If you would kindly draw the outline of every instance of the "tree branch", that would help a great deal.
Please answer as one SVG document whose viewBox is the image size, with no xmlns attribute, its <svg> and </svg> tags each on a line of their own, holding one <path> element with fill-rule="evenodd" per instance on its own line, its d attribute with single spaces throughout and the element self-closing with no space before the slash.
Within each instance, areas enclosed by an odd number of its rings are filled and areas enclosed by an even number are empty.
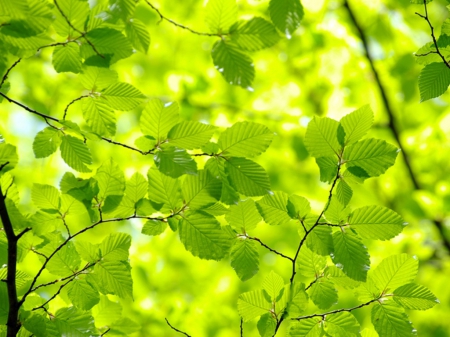
<svg viewBox="0 0 450 337">
<path fill-rule="evenodd" d="M 244 235 L 246 238 L 257 242 L 262 246 L 268 250 L 280 256 L 293 262 L 293 260 L 292 258 L 281 253 L 276 250 L 271 248 L 262 242 L 259 238 L 253 237 L 247 236 L 249 235 Z"/>
<path fill-rule="evenodd" d="M 240 322 L 240 337 L 243 337 L 244 335 L 243 324 L 243 320 L 241 317 Z"/>
<path fill-rule="evenodd" d="M 98 51 L 93 43 L 85 36 L 87 32 L 83 32 L 78 29 L 71 23 L 69 19 L 62 10 L 59 5 L 57 1 L 58 0 L 54 0 L 55 5 L 60 13 L 63 17 L 69 26 L 75 31 L 80 34 L 81 34 L 81 36 L 91 47 L 96 54 L 101 57 L 104 58 L 104 56 Z"/>
<path fill-rule="evenodd" d="M 7 70 L 2 79 L 0 83 L 0 89 L 6 81 L 10 72 L 21 60 L 21 58 L 20 58 L 14 63 L 13 63 L 11 67 L 7 69 Z"/>
<path fill-rule="evenodd" d="M 222 34 L 216 33 L 209 33 L 199 32 L 188 27 L 178 23 L 173 20 L 166 17 L 160 12 L 160 10 L 147 0 L 143 0 L 159 15 L 161 21 L 165 20 L 166 21 L 178 27 L 191 32 L 191 33 L 202 36 L 207 36 L 222 37 L 226 35 L 230 35 L 227 33 Z"/>
<path fill-rule="evenodd" d="M 83 99 L 87 97 L 89 97 L 89 95 L 81 95 L 80 97 L 76 98 L 69 103 L 66 107 L 64 111 L 63 118 L 61 119 L 65 120 L 66 118 L 67 112 L 70 106 L 76 102 Z"/>
<path fill-rule="evenodd" d="M 20 329 L 20 324 L 18 321 L 18 311 L 20 306 L 17 298 L 16 279 L 17 257 L 17 244 L 19 237 L 14 232 L 13 226 L 8 214 L 5 201 L 6 198 L 0 186 L 0 216 L 7 239 L 8 244 L 7 257 L 7 275 L 6 282 L 9 306 L 8 305 L 7 332 L 7 337 L 15 337 Z M 3 164 L 2 163 L 0 171 L 9 163 L 7 162 Z"/>
<path fill-rule="evenodd" d="M 298 321 L 310 318 L 318 317 L 322 317 L 323 319 L 328 315 L 330 315 L 342 312 L 349 312 L 362 308 L 371 304 L 374 302 L 379 301 L 380 298 L 377 298 L 357 306 L 351 308 L 347 308 L 339 309 L 320 314 L 315 314 L 304 316 L 293 318 L 290 319 L 292 320 L 296 320 Z"/>
<path fill-rule="evenodd" d="M 388 116 L 389 126 L 395 139 L 397 142 L 403 156 L 409 177 L 415 190 L 421 190 L 422 186 L 416 178 L 416 175 L 412 167 L 410 157 L 403 144 L 400 137 L 400 133 L 397 127 L 397 123 L 393 108 L 392 107 L 387 95 L 387 91 L 381 81 L 380 77 L 376 68 L 370 52 L 366 36 L 364 31 L 357 21 L 353 11 L 349 5 L 348 0 L 344 0 L 344 5 L 349 15 L 351 23 L 353 24 L 363 45 L 364 55 L 368 61 L 380 93 L 385 110 Z M 448 252 L 450 252 L 450 240 L 447 238 L 442 220 L 434 218 L 436 219 L 431 219 L 437 229 Z M 427 10 L 424 17 L 431 26 L 428 17 Z M 432 30 L 432 35 L 437 48 L 437 43 Z M 446 60 L 445 63 L 449 66 Z"/>
<path fill-rule="evenodd" d="M 193 337 L 191 336 L 185 332 L 182 331 L 176 328 L 171 325 L 167 318 L 165 318 L 166 321 L 170 328 L 171 328 L 175 331 L 180 333 L 183 334 L 188 337 Z"/>
<path fill-rule="evenodd" d="M 436 37 L 435 36 L 434 32 L 434 28 L 431 23 L 428 16 L 427 2 L 426 1 L 428 0 L 424 0 L 424 7 L 425 15 L 423 15 L 419 13 L 416 12 L 415 14 L 419 16 L 425 20 L 428 24 L 430 28 L 431 34 L 432 39 L 436 50 L 436 54 L 438 54 L 441 58 L 446 66 L 449 68 L 450 68 L 450 64 L 449 63 L 445 58 L 441 52 L 440 52 Z"/>
</svg>

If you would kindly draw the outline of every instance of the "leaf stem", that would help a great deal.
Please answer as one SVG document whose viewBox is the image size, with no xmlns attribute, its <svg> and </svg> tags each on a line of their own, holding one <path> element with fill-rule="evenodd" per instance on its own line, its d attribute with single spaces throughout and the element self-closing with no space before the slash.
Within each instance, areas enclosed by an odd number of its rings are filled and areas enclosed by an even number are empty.
<svg viewBox="0 0 450 337">
<path fill-rule="evenodd" d="M 268 250 L 280 256 L 293 262 L 293 260 L 292 258 L 281 253 L 276 250 L 271 248 L 262 242 L 259 238 L 253 237 L 247 236 L 249 235 L 244 235 L 245 237 L 249 239 L 257 242 L 262 246 Z"/>
<path fill-rule="evenodd" d="M 175 331 L 180 333 L 183 334 L 188 337 L 193 337 L 191 336 L 185 332 L 182 331 L 176 328 L 171 325 L 167 318 L 165 318 L 166 323 L 168 324 L 170 328 L 171 328 Z"/>
</svg>

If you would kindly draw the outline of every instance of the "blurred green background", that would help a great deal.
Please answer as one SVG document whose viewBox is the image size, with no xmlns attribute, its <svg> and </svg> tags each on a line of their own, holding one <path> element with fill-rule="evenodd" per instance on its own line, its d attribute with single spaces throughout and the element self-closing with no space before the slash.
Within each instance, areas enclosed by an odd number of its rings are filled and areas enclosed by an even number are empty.
<svg viewBox="0 0 450 337">
<path fill-rule="evenodd" d="M 395 143 L 374 77 L 357 34 L 341 1 L 303 0 L 305 15 L 302 25 L 289 40 L 284 38 L 274 47 L 251 55 L 255 63 L 256 75 L 252 91 L 228 85 L 214 67 L 209 53 L 216 38 L 199 36 L 159 20 L 159 16 L 141 0 L 135 15 L 146 24 L 151 36 L 151 44 L 147 55 L 137 53 L 113 66 L 122 81 L 131 83 L 147 95 L 180 103 L 182 118 L 226 127 L 237 121 L 250 120 L 264 124 L 276 133 L 272 146 L 257 161 L 268 170 L 273 189 L 301 195 L 311 200 L 313 208 L 320 210 L 327 196 L 328 186 L 319 182 L 319 169 L 304 147 L 303 138 L 308 121 L 315 115 L 338 119 L 365 104 L 370 104 L 375 114 L 375 126 L 369 135 Z M 418 282 L 427 286 L 440 300 L 441 304 L 426 312 L 410 311 L 409 315 L 420 336 L 450 336 L 450 258 L 432 219 L 442 220 L 449 241 L 450 181 L 450 111 L 448 94 L 420 105 L 417 82 L 421 66 L 416 64 L 413 53 L 430 39 L 428 27 L 414 12 L 424 10 L 421 6 L 411 5 L 408 0 L 354 0 L 349 3 L 367 36 L 376 68 L 385 87 L 395 115 L 401 139 L 410 158 L 413 171 L 423 190 L 414 189 L 402 156 L 381 178 L 371 179 L 354 191 L 351 207 L 373 204 L 385 205 L 399 212 L 409 224 L 402 234 L 389 242 L 366 241 L 374 267 L 383 257 L 402 252 L 418 256 L 420 263 Z M 113 230 L 133 234 L 131 261 L 134 283 L 134 301 L 124 302 L 125 314 L 141 324 L 143 330 L 133 336 L 177 336 L 163 320 L 166 316 L 173 325 L 195 337 L 210 336 L 239 336 L 239 320 L 236 308 L 237 298 L 240 293 L 257 288 L 271 269 L 288 280 L 291 272 L 289 263 L 261 248 L 260 272 L 250 280 L 241 283 L 227 260 L 219 262 L 200 260 L 186 251 L 175 233 L 168 231 L 155 238 L 140 234 L 142 222 L 132 221 L 125 223 L 110 223 L 85 234 L 84 238 L 96 243 Z M 45 159 L 35 159 L 32 150 L 33 137 L 46 126 L 42 120 L 5 101 L 0 104 L 0 131 L 8 143 L 18 146 L 20 161 L 14 173 L 20 191 L 24 212 L 34 212 L 30 197 L 30 188 L 34 182 L 58 185 L 63 173 L 70 170 L 58 154 Z M 64 107 L 84 91 L 75 74 L 56 74 L 51 64 L 51 48 L 46 48 L 35 56 L 22 61 L 10 74 L 11 88 L 9 96 L 44 113 L 61 117 Z M 129 178 L 136 170 L 144 174 L 153 164 L 152 159 L 103 142 L 91 144 L 95 168 L 112 156 Z M 199 31 L 208 31 L 204 19 L 204 2 L 197 0 L 151 2 L 167 17 Z M 294 255 L 299 239 L 295 227 L 270 227 L 262 223 L 253 234 L 270 246 L 288 255 Z M 130 144 L 141 135 L 138 124 L 140 108 L 130 112 L 118 112 L 118 129 L 116 140 Z M 239 0 L 239 15 L 243 18 L 254 16 L 268 17 L 268 0 Z M 429 16 L 438 28 L 448 14 L 444 1 L 429 4 Z M 343 292 L 333 309 L 357 304 L 352 292 Z M 69 109 L 69 119 L 83 123 L 79 101 Z M 362 325 L 370 327 L 370 308 L 354 312 Z M 30 255 L 20 268 L 32 273 L 36 268 L 38 258 Z M 255 321 L 244 324 L 245 336 L 258 336 Z M 66 305 L 62 297 L 53 305 Z M 318 310 L 311 303 L 308 311 Z M 285 326 L 277 335 L 284 336 Z"/>
</svg>

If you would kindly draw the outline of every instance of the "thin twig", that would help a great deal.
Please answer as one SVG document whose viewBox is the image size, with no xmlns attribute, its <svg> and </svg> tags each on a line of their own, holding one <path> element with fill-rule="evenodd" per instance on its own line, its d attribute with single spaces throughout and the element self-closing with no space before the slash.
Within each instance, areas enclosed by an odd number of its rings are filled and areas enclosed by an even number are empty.
<svg viewBox="0 0 450 337">
<path fill-rule="evenodd" d="M 244 335 L 243 324 L 243 320 L 241 317 L 240 322 L 240 337 L 243 337 Z"/>
<path fill-rule="evenodd" d="M 379 301 L 380 298 L 376 298 L 360 305 L 351 308 L 347 308 L 339 309 L 319 314 L 315 314 L 304 316 L 293 318 L 290 319 L 292 320 L 296 320 L 298 321 L 311 318 L 318 317 L 322 317 L 323 319 L 328 315 L 330 315 L 342 312 L 349 312 L 362 308 L 371 304 L 374 302 Z"/>
<path fill-rule="evenodd" d="M 207 36 L 222 37 L 226 35 L 230 35 L 227 33 L 209 33 L 199 32 L 192 29 L 188 27 L 178 23 L 173 20 L 166 17 L 160 12 L 160 10 L 147 0 L 145 0 L 146 3 L 155 11 L 156 11 L 159 16 L 161 21 L 164 20 L 178 27 L 189 31 L 194 34 L 203 36 Z"/>
<path fill-rule="evenodd" d="M 101 337 L 107 334 L 110 330 L 110 328 L 109 328 L 99 336 Z"/>
<path fill-rule="evenodd" d="M 20 58 L 12 64 L 10 68 L 8 68 L 2 79 L 2 81 L 0 83 L 0 89 L 6 81 L 10 72 L 21 60 L 21 58 Z"/>
<path fill-rule="evenodd" d="M 183 334 L 188 337 L 193 337 L 191 336 L 185 332 L 182 331 L 176 328 L 171 325 L 167 318 L 165 318 L 166 321 L 170 328 L 171 328 L 175 331 L 180 333 Z"/>
<path fill-rule="evenodd" d="M 428 14 L 427 4 L 427 0 L 424 0 L 424 7 L 425 15 L 423 15 L 419 13 L 416 12 L 415 14 L 424 19 L 428 24 L 430 28 L 431 34 L 436 51 L 436 53 L 440 56 L 444 63 L 448 68 L 450 68 L 450 64 L 449 63 L 445 58 L 441 52 L 440 52 L 436 37 L 435 36 L 434 32 L 434 28 L 429 19 Z"/>
<path fill-rule="evenodd" d="M 397 127 L 397 123 L 394 111 L 387 95 L 387 91 L 382 83 L 377 70 L 375 67 L 374 62 L 369 49 L 367 38 L 364 31 L 357 21 L 353 11 L 349 5 L 348 0 L 344 0 L 344 6 L 347 10 L 351 21 L 356 30 L 364 48 L 364 54 L 370 66 L 377 85 L 379 89 L 384 107 L 388 117 L 389 123 L 388 123 L 394 137 L 402 153 L 409 177 L 415 190 L 421 190 L 422 186 L 417 179 L 413 168 L 411 164 L 410 156 L 403 144 L 400 137 L 400 133 Z M 443 244 L 446 248 L 449 253 L 450 251 L 450 241 L 447 237 L 445 231 L 445 227 L 442 220 L 435 218 L 430 220 L 432 221 L 439 232 L 443 242 Z M 428 14 L 426 14 L 426 18 L 428 18 Z M 429 20 L 426 21 L 430 24 Z"/>
<path fill-rule="evenodd" d="M 64 120 L 66 119 L 67 113 L 68 110 L 71 105 L 78 101 L 83 99 L 87 97 L 89 97 L 89 95 L 83 95 L 81 96 L 77 98 L 76 98 L 69 103 L 64 110 L 63 119 Z"/>
<path fill-rule="evenodd" d="M 276 250 L 271 248 L 265 244 L 258 238 L 255 237 L 251 237 L 247 235 L 244 236 L 249 239 L 257 242 L 262 246 L 268 250 L 280 256 L 293 262 L 293 260 L 292 258 L 281 253 Z"/>
<path fill-rule="evenodd" d="M 69 19 L 66 15 L 62 10 L 57 1 L 58 0 L 54 0 L 55 5 L 60 13 L 64 18 L 65 20 L 72 29 L 80 34 L 81 34 L 81 36 L 91 47 L 96 54 L 101 57 L 104 58 L 104 56 L 98 51 L 93 43 L 85 36 L 87 32 L 83 32 L 78 29 L 71 23 Z"/>
</svg>

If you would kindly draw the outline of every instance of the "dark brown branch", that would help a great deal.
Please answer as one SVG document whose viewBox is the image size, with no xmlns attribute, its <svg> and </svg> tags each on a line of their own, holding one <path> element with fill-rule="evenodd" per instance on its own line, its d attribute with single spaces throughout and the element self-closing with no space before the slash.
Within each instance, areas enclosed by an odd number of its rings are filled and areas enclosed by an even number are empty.
<svg viewBox="0 0 450 337">
<path fill-rule="evenodd" d="M 7 337 L 15 337 L 20 328 L 20 324 L 18 321 L 18 311 L 20 307 L 17 296 L 16 284 L 17 252 L 17 243 L 19 238 L 14 232 L 13 226 L 8 214 L 5 201 L 6 198 L 0 186 L 0 216 L 7 239 L 8 244 L 7 257 L 7 275 L 6 282 L 9 304 L 8 308 L 7 329 Z M 9 163 L 7 162 L 1 165 L 1 170 Z"/>
<path fill-rule="evenodd" d="M 85 36 L 87 32 L 83 32 L 78 29 L 71 23 L 69 19 L 64 12 L 63 12 L 58 3 L 57 0 L 54 0 L 55 5 L 60 13 L 63 17 L 69 26 L 75 31 L 80 34 L 81 34 L 81 36 L 91 47 L 96 54 L 101 57 L 104 58 L 104 56 L 98 51 L 93 43 Z"/>
<path fill-rule="evenodd" d="M 21 58 L 20 57 L 17 61 L 12 64 L 10 68 L 8 68 L 2 79 L 2 81 L 0 83 L 0 89 L 6 81 L 8 77 L 8 76 L 11 71 L 21 60 Z"/>
<path fill-rule="evenodd" d="M 349 15 L 351 23 L 353 24 L 363 45 L 364 54 L 370 66 L 381 96 L 383 104 L 389 120 L 389 127 L 402 153 L 409 177 L 415 190 L 421 190 L 422 186 L 417 179 L 414 171 L 412 167 L 410 157 L 403 144 L 400 137 L 400 133 L 397 127 L 397 123 L 393 108 L 392 107 L 387 95 L 387 91 L 382 83 L 370 52 L 366 35 L 356 19 L 354 12 L 349 5 L 348 0 L 344 0 L 344 5 Z M 436 219 L 431 219 L 437 229 L 448 252 L 450 252 L 450 240 L 447 238 L 442 220 L 434 218 Z M 427 11 L 425 17 L 429 23 Z"/>
<path fill-rule="evenodd" d="M 416 12 L 415 14 L 419 16 L 425 20 L 428 24 L 430 28 L 431 36 L 436 50 L 436 54 L 438 54 L 441 58 L 446 66 L 449 68 L 450 68 L 450 64 L 449 63 L 445 58 L 439 49 L 438 43 L 434 33 L 434 28 L 429 19 L 428 14 L 427 4 L 426 0 L 424 0 L 424 7 L 425 15 L 423 15 L 419 13 Z"/>
<path fill-rule="evenodd" d="M 44 309 L 45 306 L 55 298 L 59 295 L 63 288 L 69 284 L 71 282 L 79 275 L 85 271 L 89 268 L 96 264 L 97 263 L 90 263 L 80 270 L 67 277 L 60 279 L 44 284 L 40 285 L 33 289 L 34 292 L 36 289 L 58 283 L 63 281 L 68 280 L 68 281 L 60 286 L 57 292 L 44 303 L 41 305 L 32 309 L 32 311 L 34 311 L 40 309 Z"/>
<path fill-rule="evenodd" d="M 165 318 L 166 321 L 170 328 L 171 328 L 175 331 L 179 333 L 183 334 L 188 337 L 192 337 L 190 335 L 185 332 L 182 331 L 176 328 L 171 325 L 167 318 Z"/>
<path fill-rule="evenodd" d="M 276 250 L 271 248 L 262 242 L 259 238 L 253 237 L 247 236 L 249 235 L 244 235 L 246 238 L 257 242 L 262 246 L 268 250 L 280 256 L 293 262 L 293 260 L 292 258 L 281 253 Z"/>
<path fill-rule="evenodd" d="M 58 123 L 64 125 L 62 121 L 55 117 L 47 115 L 30 108 L 27 106 L 15 100 L 0 92 L 0 96 L 3 96 L 9 103 L 15 104 L 21 107 L 25 110 L 42 118 L 43 118 L 46 123 L 53 128 L 57 130 L 61 130 L 48 122 L 53 121 Z M 138 152 L 143 155 L 153 154 L 157 148 L 152 149 L 148 151 L 143 151 L 137 148 L 109 139 L 105 137 L 101 137 L 101 139 L 109 143 L 123 147 L 128 149 L 134 151 Z"/>
<path fill-rule="evenodd" d="M 101 337 L 107 334 L 110 330 L 110 328 L 109 328 L 99 336 Z"/>
<path fill-rule="evenodd" d="M 339 309 L 320 314 L 315 314 L 304 316 L 293 318 L 290 319 L 292 320 L 296 320 L 298 321 L 311 318 L 318 317 L 322 317 L 323 320 L 327 315 L 330 315 L 342 312 L 349 312 L 362 308 L 371 304 L 377 301 L 381 298 L 377 298 L 357 306 L 351 308 L 347 308 Z"/>
<path fill-rule="evenodd" d="M 240 337 L 243 337 L 244 335 L 243 324 L 243 320 L 241 317 L 240 322 Z"/>
<path fill-rule="evenodd" d="M 83 99 L 83 98 L 90 97 L 87 95 L 83 95 L 81 96 L 77 98 L 76 98 L 69 103 L 66 107 L 64 111 L 63 118 L 63 120 L 65 120 L 67 115 L 67 112 L 70 106 L 76 102 Z"/>
<path fill-rule="evenodd" d="M 178 27 L 186 30 L 189 31 L 194 34 L 204 36 L 218 37 L 222 37 L 229 34 L 226 33 L 222 34 L 216 33 L 209 33 L 199 32 L 192 29 L 188 27 L 178 23 L 173 20 L 166 17 L 160 12 L 160 10 L 147 0 L 144 1 L 159 15 L 161 21 L 165 20 L 166 21 Z"/>
</svg>

